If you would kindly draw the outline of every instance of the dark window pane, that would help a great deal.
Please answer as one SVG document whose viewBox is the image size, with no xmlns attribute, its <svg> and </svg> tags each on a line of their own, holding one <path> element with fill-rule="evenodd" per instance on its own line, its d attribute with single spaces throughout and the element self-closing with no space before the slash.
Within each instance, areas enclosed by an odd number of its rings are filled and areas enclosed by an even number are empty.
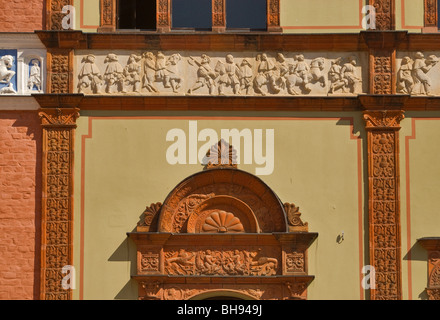
<svg viewBox="0 0 440 320">
<path fill-rule="evenodd" d="M 152 30 L 156 29 L 156 0 L 118 0 L 118 29 L 131 29 Z"/>
<path fill-rule="evenodd" d="M 226 0 L 226 28 L 243 28 L 259 30 L 264 30 L 268 27 L 266 25 L 267 17 L 267 0 Z"/>
<path fill-rule="evenodd" d="M 206 29 L 212 29 L 212 0 L 172 0 L 172 28 L 183 28 Z"/>
</svg>

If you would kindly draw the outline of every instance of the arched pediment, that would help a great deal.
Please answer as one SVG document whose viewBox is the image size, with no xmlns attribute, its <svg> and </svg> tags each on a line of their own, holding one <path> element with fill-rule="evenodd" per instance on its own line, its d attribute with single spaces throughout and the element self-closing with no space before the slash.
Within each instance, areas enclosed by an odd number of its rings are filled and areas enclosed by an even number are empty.
<svg viewBox="0 0 440 320">
<path fill-rule="evenodd" d="M 233 232 L 258 233 L 287 232 L 288 228 L 285 211 L 282 203 L 275 193 L 259 178 L 249 173 L 233 168 L 217 168 L 200 172 L 189 177 L 178 184 L 168 196 L 163 204 L 159 213 L 157 232 L 183 233 L 229 233 Z"/>
</svg>

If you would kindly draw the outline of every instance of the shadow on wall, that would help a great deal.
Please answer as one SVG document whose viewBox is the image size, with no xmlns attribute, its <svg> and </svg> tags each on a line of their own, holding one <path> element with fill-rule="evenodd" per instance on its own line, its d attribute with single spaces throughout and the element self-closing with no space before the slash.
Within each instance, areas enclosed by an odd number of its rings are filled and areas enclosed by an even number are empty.
<svg viewBox="0 0 440 320">
<path fill-rule="evenodd" d="M 130 262 L 130 274 L 133 275 L 137 273 L 136 266 L 136 255 L 137 251 L 135 243 L 127 237 L 125 239 L 118 247 L 108 259 L 109 262 Z M 113 299 L 120 300 L 138 300 L 138 285 L 136 280 L 130 279 L 127 282 L 117 294 Z"/>
<path fill-rule="evenodd" d="M 416 242 L 406 254 L 403 258 L 404 261 L 424 261 L 428 266 L 428 255 L 426 249 L 425 249 L 421 246 L 419 242 Z M 426 290 L 424 290 L 418 294 L 418 298 L 422 300 L 428 300 L 428 296 L 426 292 Z M 426 286 L 428 279 L 426 275 L 426 277 Z"/>
</svg>

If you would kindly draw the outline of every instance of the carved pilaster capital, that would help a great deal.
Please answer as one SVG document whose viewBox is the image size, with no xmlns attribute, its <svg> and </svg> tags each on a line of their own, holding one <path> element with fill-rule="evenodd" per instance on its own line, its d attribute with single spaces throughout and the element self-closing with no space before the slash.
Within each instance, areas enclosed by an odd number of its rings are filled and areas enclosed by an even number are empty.
<svg viewBox="0 0 440 320">
<path fill-rule="evenodd" d="M 400 123 L 404 118 L 404 111 L 400 110 L 375 110 L 373 111 L 364 111 L 363 116 L 366 126 L 366 130 L 378 130 L 376 129 L 385 130 L 400 130 Z"/>
<path fill-rule="evenodd" d="M 42 126 L 57 127 L 76 127 L 76 121 L 79 117 L 79 108 L 44 108 L 40 109 L 39 116 L 40 117 Z"/>
</svg>

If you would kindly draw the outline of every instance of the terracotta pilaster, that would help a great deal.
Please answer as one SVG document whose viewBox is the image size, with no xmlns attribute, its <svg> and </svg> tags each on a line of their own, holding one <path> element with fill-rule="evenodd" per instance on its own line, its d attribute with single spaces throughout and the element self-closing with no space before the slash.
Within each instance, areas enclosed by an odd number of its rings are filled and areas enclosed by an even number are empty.
<svg viewBox="0 0 440 320">
<path fill-rule="evenodd" d="M 217 32 L 224 32 L 226 29 L 226 0 L 212 0 L 212 31 Z"/>
<path fill-rule="evenodd" d="M 282 32 L 282 29 L 280 25 L 280 0 L 267 0 L 267 31 L 270 32 Z"/>
<path fill-rule="evenodd" d="M 41 226 L 42 230 L 41 249 L 41 285 L 40 298 L 44 300 L 67 300 L 72 298 L 72 290 L 62 288 L 62 280 L 68 274 L 63 272 L 63 267 L 73 265 L 73 182 L 74 134 L 76 126 L 76 120 L 79 116 L 79 108 L 42 108 L 39 113 L 43 129 L 42 176 L 42 219 Z"/>
<path fill-rule="evenodd" d="M 371 290 L 371 300 L 396 300 L 402 298 L 401 281 L 401 255 L 400 222 L 399 170 L 399 139 L 400 121 L 405 117 L 402 110 L 393 111 L 376 110 L 363 112 L 366 125 L 368 145 L 369 217 L 369 234 L 370 264 L 375 268 L 376 280 L 376 288 Z"/>
<path fill-rule="evenodd" d="M 100 0 L 100 27 L 98 28 L 98 32 L 112 32 L 116 30 L 116 0 Z"/>
<path fill-rule="evenodd" d="M 62 25 L 62 21 L 66 14 L 62 12 L 63 7 L 67 5 L 73 5 L 73 0 L 46 0 L 46 13 L 45 30 L 63 30 Z"/>
<path fill-rule="evenodd" d="M 376 30 L 395 30 L 395 0 L 373 0 L 369 3 L 376 8 Z"/>
<path fill-rule="evenodd" d="M 169 32 L 171 29 L 171 0 L 157 0 L 156 11 L 156 28 L 157 32 Z"/>
<path fill-rule="evenodd" d="M 51 93 L 69 93 L 73 92 L 73 50 L 65 49 L 49 49 L 47 55 L 47 71 L 48 69 L 47 78 L 47 88 L 46 92 Z"/>
<path fill-rule="evenodd" d="M 419 239 L 418 238 L 418 242 L 427 250 L 428 254 L 428 285 L 426 291 L 429 300 L 440 300 L 440 238 L 438 237 L 425 238 Z"/>
</svg>

